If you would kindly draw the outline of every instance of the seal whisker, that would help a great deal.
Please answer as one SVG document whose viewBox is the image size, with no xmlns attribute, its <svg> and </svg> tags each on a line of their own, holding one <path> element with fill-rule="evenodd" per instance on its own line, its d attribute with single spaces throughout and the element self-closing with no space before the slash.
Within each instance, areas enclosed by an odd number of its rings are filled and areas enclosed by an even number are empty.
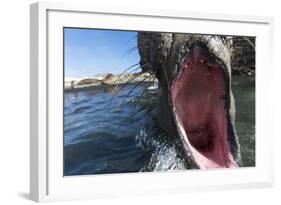
<svg viewBox="0 0 281 205">
<path fill-rule="evenodd" d="M 119 92 L 124 88 L 131 82 L 136 78 L 142 74 L 144 73 L 142 72 L 138 72 L 140 73 L 136 73 L 129 79 L 128 80 L 126 83 L 119 85 L 117 84 L 111 92 L 112 94 L 113 92 L 113 96 L 111 98 L 108 102 L 108 104 L 111 104 L 114 100 Z"/>
<path fill-rule="evenodd" d="M 138 72 L 132 73 L 135 71 L 136 71 L 144 66 L 145 66 L 150 63 L 146 63 L 146 64 L 139 66 L 135 69 L 129 72 L 129 74 L 133 74 L 133 76 L 128 79 L 126 83 L 122 84 L 119 88 L 119 85 L 118 85 L 116 80 L 116 85 L 113 90 L 112 93 L 116 93 L 115 95 L 119 93 L 120 90 L 124 88 L 127 84 L 132 82 L 133 80 L 145 72 L 140 71 L 142 72 Z M 124 74 L 125 72 L 124 70 L 120 75 L 120 76 Z M 134 65 L 140 65 L 138 64 L 140 63 L 136 64 Z M 118 81 L 120 79 L 119 77 Z M 128 70 L 127 68 L 126 70 Z"/>
<path fill-rule="evenodd" d="M 124 98 L 121 104 L 121 106 L 122 106 L 131 93 L 139 86 L 149 78 L 151 77 L 149 76 L 147 77 L 146 77 L 142 80 L 137 83 L 127 94 Z"/>
<path fill-rule="evenodd" d="M 134 47 L 129 49 L 121 56 L 123 57 L 129 54 L 138 49 L 138 46 L 136 46 Z"/>
<path fill-rule="evenodd" d="M 112 89 L 112 93 L 114 93 L 116 92 L 119 93 L 117 92 L 119 87 L 118 81 L 122 78 L 120 77 L 125 73 L 121 73 L 123 74 L 120 74 L 118 78 L 115 82 L 116 85 L 115 86 L 113 90 Z M 141 68 L 140 66 L 138 67 L 133 70 L 127 73 L 129 74 L 133 74 L 133 77 L 130 77 L 126 83 L 137 74 L 139 73 L 134 71 L 136 71 Z"/>
<path fill-rule="evenodd" d="M 120 91 L 121 90 L 125 87 L 135 79 L 144 73 L 142 72 L 138 72 L 140 73 L 134 73 L 132 77 L 130 77 L 126 83 L 122 84 L 121 84 L 120 88 L 118 84 L 116 86 L 113 90 L 112 92 L 114 95 L 115 97 Z"/>
<path fill-rule="evenodd" d="M 139 65 L 139 63 L 135 63 L 137 64 L 134 64 L 127 68 L 123 71 L 122 72 L 120 75 L 124 74 L 125 73 L 134 67 L 138 65 Z"/>
<path fill-rule="evenodd" d="M 136 114 L 138 110 L 137 109 L 137 105 L 138 107 L 139 103 L 144 96 L 144 95 L 147 91 L 149 86 L 151 86 L 153 84 L 153 80 L 152 82 L 149 82 L 145 87 L 143 91 L 139 97 L 138 95 L 138 98 L 135 104 L 133 109 L 133 113 L 131 114 Z M 130 118 L 131 120 L 133 117 L 133 115 L 131 115 Z M 149 80 L 153 78 L 155 78 L 151 76 L 149 79 Z"/>
<path fill-rule="evenodd" d="M 244 40 L 246 40 L 251 46 L 255 51 L 255 45 L 251 42 L 249 38 L 245 37 L 244 36 Z"/>
<path fill-rule="evenodd" d="M 134 110 L 135 110 L 137 106 L 140 101 L 140 100 L 148 90 L 148 86 L 149 88 L 154 82 L 150 80 L 156 77 L 150 76 L 148 80 L 149 80 L 149 84 L 148 82 L 140 96 L 138 96 L 138 99 L 135 105 Z"/>
</svg>

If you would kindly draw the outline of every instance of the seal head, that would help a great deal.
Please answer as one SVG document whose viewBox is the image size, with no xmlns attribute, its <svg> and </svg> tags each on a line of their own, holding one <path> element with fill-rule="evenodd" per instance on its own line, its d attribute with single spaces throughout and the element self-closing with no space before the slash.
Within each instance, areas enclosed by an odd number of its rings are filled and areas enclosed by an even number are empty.
<svg viewBox="0 0 281 205">
<path fill-rule="evenodd" d="M 229 168 L 238 167 L 240 162 L 240 149 L 237 134 L 236 136 L 234 120 L 235 112 L 234 99 L 231 90 L 231 69 L 230 64 L 232 39 L 227 37 L 208 35 L 180 34 L 164 33 L 145 33 L 141 32 L 138 36 L 139 51 L 141 56 L 141 64 L 144 71 L 154 71 L 159 82 L 158 99 L 158 103 L 159 125 L 172 136 L 180 136 L 185 157 L 190 167 L 196 167 L 201 169 L 220 168 Z"/>
</svg>

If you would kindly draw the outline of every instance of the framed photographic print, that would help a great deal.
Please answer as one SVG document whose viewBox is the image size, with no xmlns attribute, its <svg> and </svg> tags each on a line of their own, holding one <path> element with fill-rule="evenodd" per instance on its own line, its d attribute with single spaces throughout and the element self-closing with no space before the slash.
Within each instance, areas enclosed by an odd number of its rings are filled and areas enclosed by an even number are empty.
<svg viewBox="0 0 281 205">
<path fill-rule="evenodd" d="M 270 129 L 270 114 L 264 109 L 270 105 L 267 96 L 270 83 L 272 36 L 272 19 L 267 17 L 258 17 L 164 11 L 113 8 L 97 8 L 93 5 L 45 3 L 31 4 L 31 149 L 30 153 L 31 169 L 30 198 L 36 201 L 68 200 L 73 199 L 119 196 L 154 193 L 164 193 L 272 186 L 273 180 L 272 144 L 273 140 Z"/>
</svg>

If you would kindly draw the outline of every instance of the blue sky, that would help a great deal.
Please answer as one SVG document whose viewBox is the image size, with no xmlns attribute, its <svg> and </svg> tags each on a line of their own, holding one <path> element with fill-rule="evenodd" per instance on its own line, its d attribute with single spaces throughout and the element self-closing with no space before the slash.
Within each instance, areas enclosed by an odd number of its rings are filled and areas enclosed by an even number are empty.
<svg viewBox="0 0 281 205">
<path fill-rule="evenodd" d="M 65 63 L 65 77 L 79 77 L 92 76 L 101 73 L 120 73 L 130 66 L 139 62 L 139 54 L 137 49 L 129 54 L 124 54 L 130 49 L 137 46 L 136 32 L 118 31 L 108 30 L 86 29 L 66 28 L 64 29 Z"/>
</svg>

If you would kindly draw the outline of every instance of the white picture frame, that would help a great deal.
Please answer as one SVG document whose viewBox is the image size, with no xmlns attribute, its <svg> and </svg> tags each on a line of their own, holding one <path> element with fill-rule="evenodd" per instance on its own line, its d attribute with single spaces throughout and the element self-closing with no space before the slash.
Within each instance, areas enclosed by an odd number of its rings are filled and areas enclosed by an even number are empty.
<svg viewBox="0 0 281 205">
<path fill-rule="evenodd" d="M 36 202 L 60 200 L 87 199 L 102 197 L 124 196 L 144 194 L 170 193 L 194 191 L 215 190 L 273 186 L 273 134 L 270 128 L 272 116 L 262 107 L 271 106 L 267 96 L 271 85 L 270 81 L 273 67 L 271 63 L 273 40 L 273 19 L 269 17 L 243 16 L 220 14 L 171 11 L 164 11 L 116 8 L 98 8 L 94 5 L 83 4 L 53 3 L 40 2 L 31 5 L 30 22 L 30 80 L 30 114 L 31 118 L 30 151 L 30 198 Z M 256 126 L 256 166 L 251 168 L 226 169 L 203 171 L 198 170 L 194 171 L 162 172 L 82 176 L 72 177 L 64 177 L 62 170 L 63 163 L 62 118 L 61 112 L 62 106 L 58 106 L 62 101 L 63 90 L 62 39 L 62 27 L 76 27 L 133 30 L 180 32 L 218 34 L 247 35 L 256 36 Z M 184 29 L 179 25 L 187 25 Z"/>
</svg>

